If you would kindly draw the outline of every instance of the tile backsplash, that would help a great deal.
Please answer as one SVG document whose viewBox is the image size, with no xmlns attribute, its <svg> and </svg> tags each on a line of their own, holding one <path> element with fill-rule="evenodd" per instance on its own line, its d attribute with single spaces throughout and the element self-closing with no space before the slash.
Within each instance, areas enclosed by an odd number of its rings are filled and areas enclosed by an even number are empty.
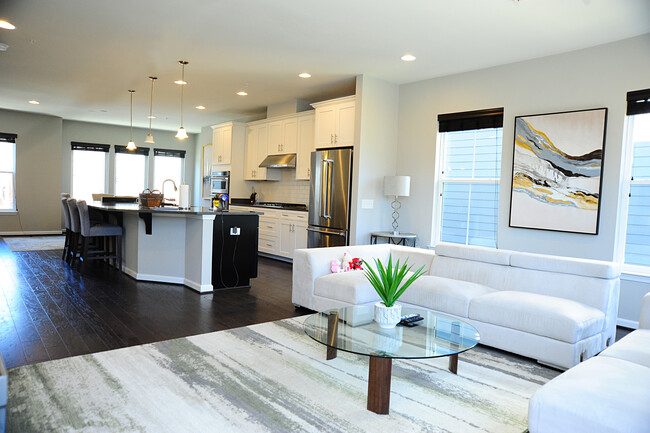
<svg viewBox="0 0 650 433">
<path fill-rule="evenodd" d="M 310 182 L 302 180 L 295 180 L 295 170 L 291 169 L 282 169 L 282 176 L 280 181 L 269 181 L 245 182 L 250 187 L 254 186 L 257 193 L 257 200 L 261 202 L 278 202 L 302 204 L 308 205 L 309 201 L 309 194 Z"/>
</svg>

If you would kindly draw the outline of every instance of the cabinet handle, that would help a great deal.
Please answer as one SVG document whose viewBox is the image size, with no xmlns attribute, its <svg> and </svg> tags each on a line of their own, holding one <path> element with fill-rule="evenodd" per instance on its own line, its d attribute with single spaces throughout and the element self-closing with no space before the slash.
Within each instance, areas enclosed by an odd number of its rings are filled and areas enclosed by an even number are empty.
<svg viewBox="0 0 650 433">
<path fill-rule="evenodd" d="M 338 141 L 338 139 L 337 134 L 334 134 L 334 142 L 337 143 Z"/>
<path fill-rule="evenodd" d="M 307 172 L 308 177 L 310 177 L 310 167 L 309 169 L 308 167 Z"/>
<path fill-rule="evenodd" d="M 333 144 L 334 138 L 334 134 L 331 134 L 331 137 L 330 144 Z"/>
</svg>

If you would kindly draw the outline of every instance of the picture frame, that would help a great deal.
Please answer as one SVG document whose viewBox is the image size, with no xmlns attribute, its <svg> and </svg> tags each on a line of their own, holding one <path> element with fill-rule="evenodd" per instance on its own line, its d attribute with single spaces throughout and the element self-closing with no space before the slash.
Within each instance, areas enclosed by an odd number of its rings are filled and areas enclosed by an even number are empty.
<svg viewBox="0 0 650 433">
<path fill-rule="evenodd" d="M 509 223 L 511 227 L 597 235 L 599 228 L 600 200 L 602 192 L 602 171 L 604 160 L 607 114 L 607 108 L 590 109 L 520 116 L 515 116 Z"/>
</svg>

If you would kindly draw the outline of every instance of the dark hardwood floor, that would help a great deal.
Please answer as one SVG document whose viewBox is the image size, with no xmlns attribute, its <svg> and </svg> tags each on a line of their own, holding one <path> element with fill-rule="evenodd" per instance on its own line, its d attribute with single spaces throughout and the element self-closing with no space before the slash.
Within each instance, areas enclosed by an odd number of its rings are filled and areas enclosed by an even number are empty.
<svg viewBox="0 0 650 433">
<path fill-rule="evenodd" d="M 44 361 L 221 330 L 308 314 L 310 310 L 294 307 L 291 302 L 291 264 L 260 257 L 258 278 L 253 279 L 251 289 L 232 289 L 201 295 L 181 285 L 140 282 L 100 264 L 93 264 L 82 270 L 72 269 L 61 260 L 61 250 L 24 252 L 12 252 L 0 237 L 0 352 L 7 368 Z"/>
</svg>

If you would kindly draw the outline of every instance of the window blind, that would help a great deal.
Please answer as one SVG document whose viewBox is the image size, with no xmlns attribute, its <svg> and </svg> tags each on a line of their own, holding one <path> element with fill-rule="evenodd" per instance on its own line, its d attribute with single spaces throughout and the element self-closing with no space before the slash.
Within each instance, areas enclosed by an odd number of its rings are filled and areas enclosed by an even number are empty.
<svg viewBox="0 0 650 433">
<path fill-rule="evenodd" d="M 439 132 L 448 132 L 483 129 L 496 128 L 501 128 L 503 125 L 503 107 L 489 109 L 454 113 L 442 114 L 438 114 Z"/>
<path fill-rule="evenodd" d="M 635 115 L 639 114 L 650 113 L 650 89 L 646 89 L 642 90 L 632 91 L 627 93 L 627 115 Z"/>
<path fill-rule="evenodd" d="M 81 150 L 92 151 L 109 152 L 110 149 L 110 145 L 106 144 L 85 143 L 81 142 L 76 142 L 72 141 L 71 146 L 72 150 Z"/>
<path fill-rule="evenodd" d="M 6 133 L 0 133 L 0 142 L 4 142 L 15 143 L 17 138 L 17 136 L 16 134 Z"/>
<path fill-rule="evenodd" d="M 148 156 L 150 152 L 150 148 L 146 147 L 137 147 L 135 150 L 131 151 L 126 149 L 126 146 L 120 145 L 115 145 L 115 153 L 122 153 L 139 155 L 143 155 Z"/>
<path fill-rule="evenodd" d="M 163 149 L 155 148 L 154 149 L 154 156 L 163 156 L 170 157 L 185 158 L 186 151 L 182 150 Z"/>
</svg>

